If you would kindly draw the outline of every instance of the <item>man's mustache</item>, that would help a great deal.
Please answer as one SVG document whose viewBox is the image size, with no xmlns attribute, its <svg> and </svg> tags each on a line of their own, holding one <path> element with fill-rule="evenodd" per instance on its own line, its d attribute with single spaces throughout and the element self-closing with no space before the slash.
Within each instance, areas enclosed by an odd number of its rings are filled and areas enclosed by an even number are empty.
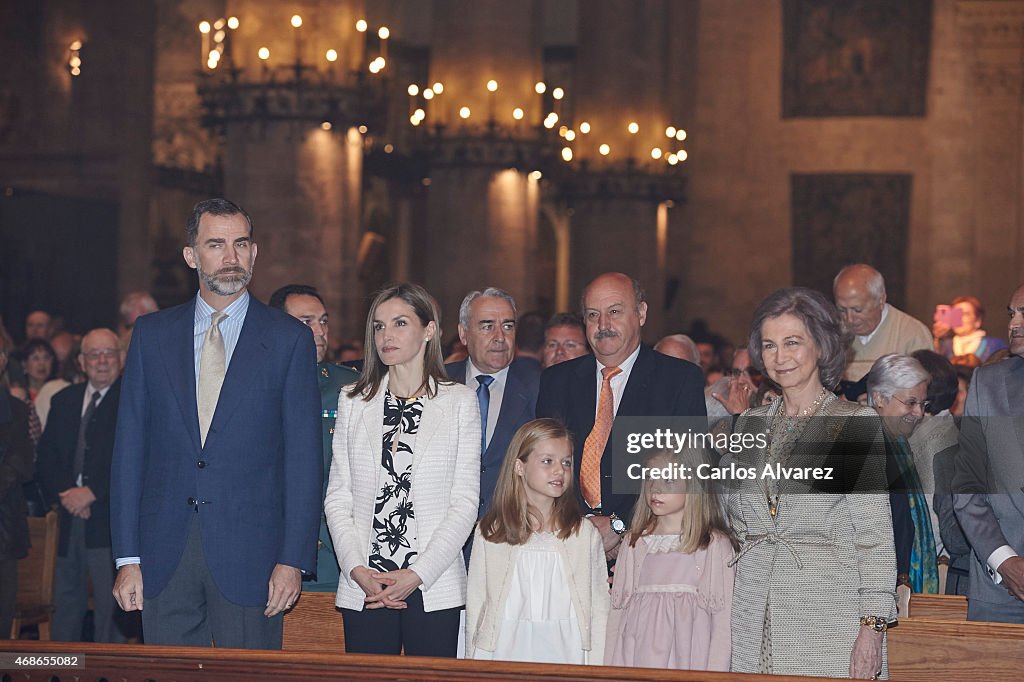
<svg viewBox="0 0 1024 682">
<path fill-rule="evenodd" d="M 619 335 L 616 331 L 609 329 L 605 330 L 600 330 L 596 333 L 594 338 L 597 340 L 601 340 L 601 339 L 618 337 Z"/>
<path fill-rule="evenodd" d="M 217 276 L 229 274 L 247 275 L 248 271 L 240 267 L 234 267 L 230 268 L 224 268 L 220 270 L 214 272 L 214 276 Z"/>
</svg>

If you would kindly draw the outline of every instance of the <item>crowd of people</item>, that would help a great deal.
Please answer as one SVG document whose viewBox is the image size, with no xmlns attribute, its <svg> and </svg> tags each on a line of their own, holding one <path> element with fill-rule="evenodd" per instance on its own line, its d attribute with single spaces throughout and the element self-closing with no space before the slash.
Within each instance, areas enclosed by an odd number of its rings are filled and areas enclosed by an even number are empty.
<svg viewBox="0 0 1024 682">
<path fill-rule="evenodd" d="M 17 561 L 27 553 L 26 513 L 58 509 L 60 522 L 54 639 L 124 642 L 126 615 L 139 614 L 146 643 L 279 649 L 283 615 L 306 590 L 335 592 L 350 652 L 811 675 L 879 679 L 888 676 L 884 633 L 897 621 L 897 587 L 939 592 L 939 565 L 947 565 L 945 592 L 968 595 L 970 619 L 1024 623 L 1024 500 L 1018 486 L 1024 465 L 1013 400 L 1024 393 L 1024 287 L 1009 298 L 1009 344 L 984 332 L 981 301 L 967 295 L 937 307 L 932 329 L 887 302 L 883 276 L 867 264 L 850 265 L 835 275 L 832 297 L 799 286 L 771 292 L 753 313 L 748 341 L 736 347 L 702 327 L 646 345 L 640 340 L 650 312 L 640 282 L 622 273 L 603 273 L 583 288 L 579 313 L 519 313 L 513 296 L 492 286 L 468 292 L 458 312 L 458 343 L 442 344 L 441 312 L 427 289 L 399 282 L 376 293 L 361 342 L 345 343 L 343 364 L 332 361 L 325 302 L 312 285 L 286 285 L 263 303 L 247 292 L 258 250 L 250 215 L 226 199 L 199 202 L 187 222 L 184 259 L 198 274 L 199 292 L 190 302 L 160 312 L 148 294 L 131 294 L 122 305 L 120 330 L 94 329 L 76 339 L 41 310 L 29 314 L 22 346 L 0 333 L 0 499 L 0 636 L 10 629 Z M 762 436 L 761 445 L 738 452 L 693 446 L 644 452 L 645 468 L 720 472 L 712 477 L 644 480 L 638 495 L 618 485 L 612 430 L 617 417 L 698 417 L 711 432 Z M 762 475 L 728 480 L 727 471 L 796 466 L 834 464 L 844 483 L 823 485 Z M 87 579 L 93 588 L 92 633 L 84 633 Z"/>
</svg>

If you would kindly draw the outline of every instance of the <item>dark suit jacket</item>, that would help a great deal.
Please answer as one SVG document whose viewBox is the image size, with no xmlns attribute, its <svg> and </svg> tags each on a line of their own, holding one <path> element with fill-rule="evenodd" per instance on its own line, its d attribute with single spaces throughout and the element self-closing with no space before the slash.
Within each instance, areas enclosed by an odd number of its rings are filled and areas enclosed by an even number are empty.
<svg viewBox="0 0 1024 682">
<path fill-rule="evenodd" d="M 42 489 L 48 504 L 58 506 L 60 524 L 59 555 L 66 556 L 72 517 L 60 504 L 59 493 L 76 486 L 76 474 L 73 470 L 73 461 L 82 419 L 83 402 L 87 384 L 83 383 L 68 386 L 53 396 L 46 427 L 37 446 L 36 478 Z M 90 508 L 90 518 L 85 521 L 86 546 L 90 548 L 103 548 L 111 546 L 110 523 L 110 471 L 121 386 L 119 378 L 109 389 L 93 413 L 86 429 L 86 447 L 83 471 L 83 485 L 89 487 L 97 498 Z"/>
<path fill-rule="evenodd" d="M 534 419 L 540 381 L 540 372 L 534 360 L 516 359 L 510 364 L 501 405 L 501 410 L 493 433 L 486 450 L 481 457 L 481 474 L 479 518 L 489 509 L 503 460 L 511 440 L 517 430 L 524 424 Z M 475 390 L 479 384 L 473 376 L 467 383 L 466 376 L 469 359 L 445 366 L 450 378 Z"/>
<path fill-rule="evenodd" d="M 701 370 L 694 364 L 659 353 L 642 344 L 617 410 L 616 416 L 707 416 L 703 390 L 704 382 Z M 538 417 L 553 417 L 562 420 L 573 434 L 575 442 L 574 453 L 576 471 L 580 468 L 584 443 L 594 424 L 597 401 L 597 367 L 595 355 L 590 354 L 547 368 L 542 374 L 536 413 Z M 611 441 L 610 437 L 601 461 L 602 489 L 602 512 L 607 515 L 613 512 L 628 522 L 636 495 L 616 495 L 612 493 L 612 470 Z"/>
<path fill-rule="evenodd" d="M 308 327 L 283 312 L 271 309 L 250 295 L 245 321 L 228 367 L 205 447 L 200 444 L 193 345 L 195 301 L 139 318 L 134 329 L 125 369 L 111 476 L 112 547 L 115 558 L 140 556 L 146 596 L 157 596 L 167 584 L 180 559 L 194 515 L 198 514 L 204 556 L 217 587 L 228 600 L 243 607 L 266 604 L 269 577 L 277 562 L 315 573 L 323 468 L 321 453 L 321 414 L 314 345 Z"/>
<path fill-rule="evenodd" d="M 26 556 L 30 545 L 27 521 L 27 508 L 23 491 L 23 484 L 32 479 L 34 450 L 29 434 L 29 413 L 27 405 L 0 389 L 0 559 L 20 559 Z"/>
</svg>

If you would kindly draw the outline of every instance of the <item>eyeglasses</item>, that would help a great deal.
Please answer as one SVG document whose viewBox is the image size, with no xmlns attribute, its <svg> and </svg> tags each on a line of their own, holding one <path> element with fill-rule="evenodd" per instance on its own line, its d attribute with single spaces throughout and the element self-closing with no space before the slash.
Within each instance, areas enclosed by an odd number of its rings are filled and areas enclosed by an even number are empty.
<svg viewBox="0 0 1024 682">
<path fill-rule="evenodd" d="M 738 368 L 732 368 L 727 372 L 730 376 L 738 378 L 745 374 L 752 379 L 761 377 L 762 373 L 758 370 L 752 367 L 742 369 Z"/>
<path fill-rule="evenodd" d="M 905 401 L 901 399 L 896 395 L 892 395 L 891 397 L 910 409 L 912 410 L 920 406 L 922 412 L 928 412 L 933 402 L 927 400 L 923 401 L 918 401 L 915 397 Z"/>
<path fill-rule="evenodd" d="M 90 360 L 96 360 L 102 358 L 113 358 L 121 352 L 116 349 L 98 349 L 83 353 L 84 356 Z"/>
</svg>

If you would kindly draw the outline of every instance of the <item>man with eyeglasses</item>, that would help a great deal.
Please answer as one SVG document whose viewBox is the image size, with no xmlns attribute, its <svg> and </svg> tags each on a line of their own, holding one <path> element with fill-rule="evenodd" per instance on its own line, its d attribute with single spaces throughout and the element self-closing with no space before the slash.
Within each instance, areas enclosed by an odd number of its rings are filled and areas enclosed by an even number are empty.
<svg viewBox="0 0 1024 682">
<path fill-rule="evenodd" d="M 53 397 L 48 420 L 37 449 L 36 477 L 48 501 L 60 510 L 60 532 L 54 591 L 55 608 L 52 635 L 55 641 L 81 641 L 83 622 L 88 608 L 87 579 L 92 581 L 94 601 L 94 642 L 124 642 L 125 638 L 115 621 L 116 605 L 111 592 L 114 580 L 114 566 L 111 553 L 109 490 L 111 461 L 120 393 L 120 377 L 124 359 L 117 335 L 110 329 L 91 330 L 83 338 L 78 359 L 88 381 L 67 387 Z"/>
<path fill-rule="evenodd" d="M 281 310 L 304 323 L 311 329 L 316 350 L 318 384 L 321 396 L 323 443 L 322 449 L 324 470 L 322 498 L 326 491 L 332 459 L 332 442 L 341 387 L 354 382 L 360 377 L 356 370 L 326 361 L 328 346 L 328 316 L 324 300 L 316 288 L 307 285 L 291 284 L 280 288 L 271 295 L 267 305 Z M 340 572 L 332 541 L 321 506 L 321 518 L 318 545 L 316 575 L 303 576 L 302 591 L 337 592 Z"/>
<path fill-rule="evenodd" d="M 546 368 L 588 354 L 590 350 L 585 335 L 582 319 L 577 313 L 561 312 L 552 316 L 545 328 L 542 366 Z"/>
</svg>

